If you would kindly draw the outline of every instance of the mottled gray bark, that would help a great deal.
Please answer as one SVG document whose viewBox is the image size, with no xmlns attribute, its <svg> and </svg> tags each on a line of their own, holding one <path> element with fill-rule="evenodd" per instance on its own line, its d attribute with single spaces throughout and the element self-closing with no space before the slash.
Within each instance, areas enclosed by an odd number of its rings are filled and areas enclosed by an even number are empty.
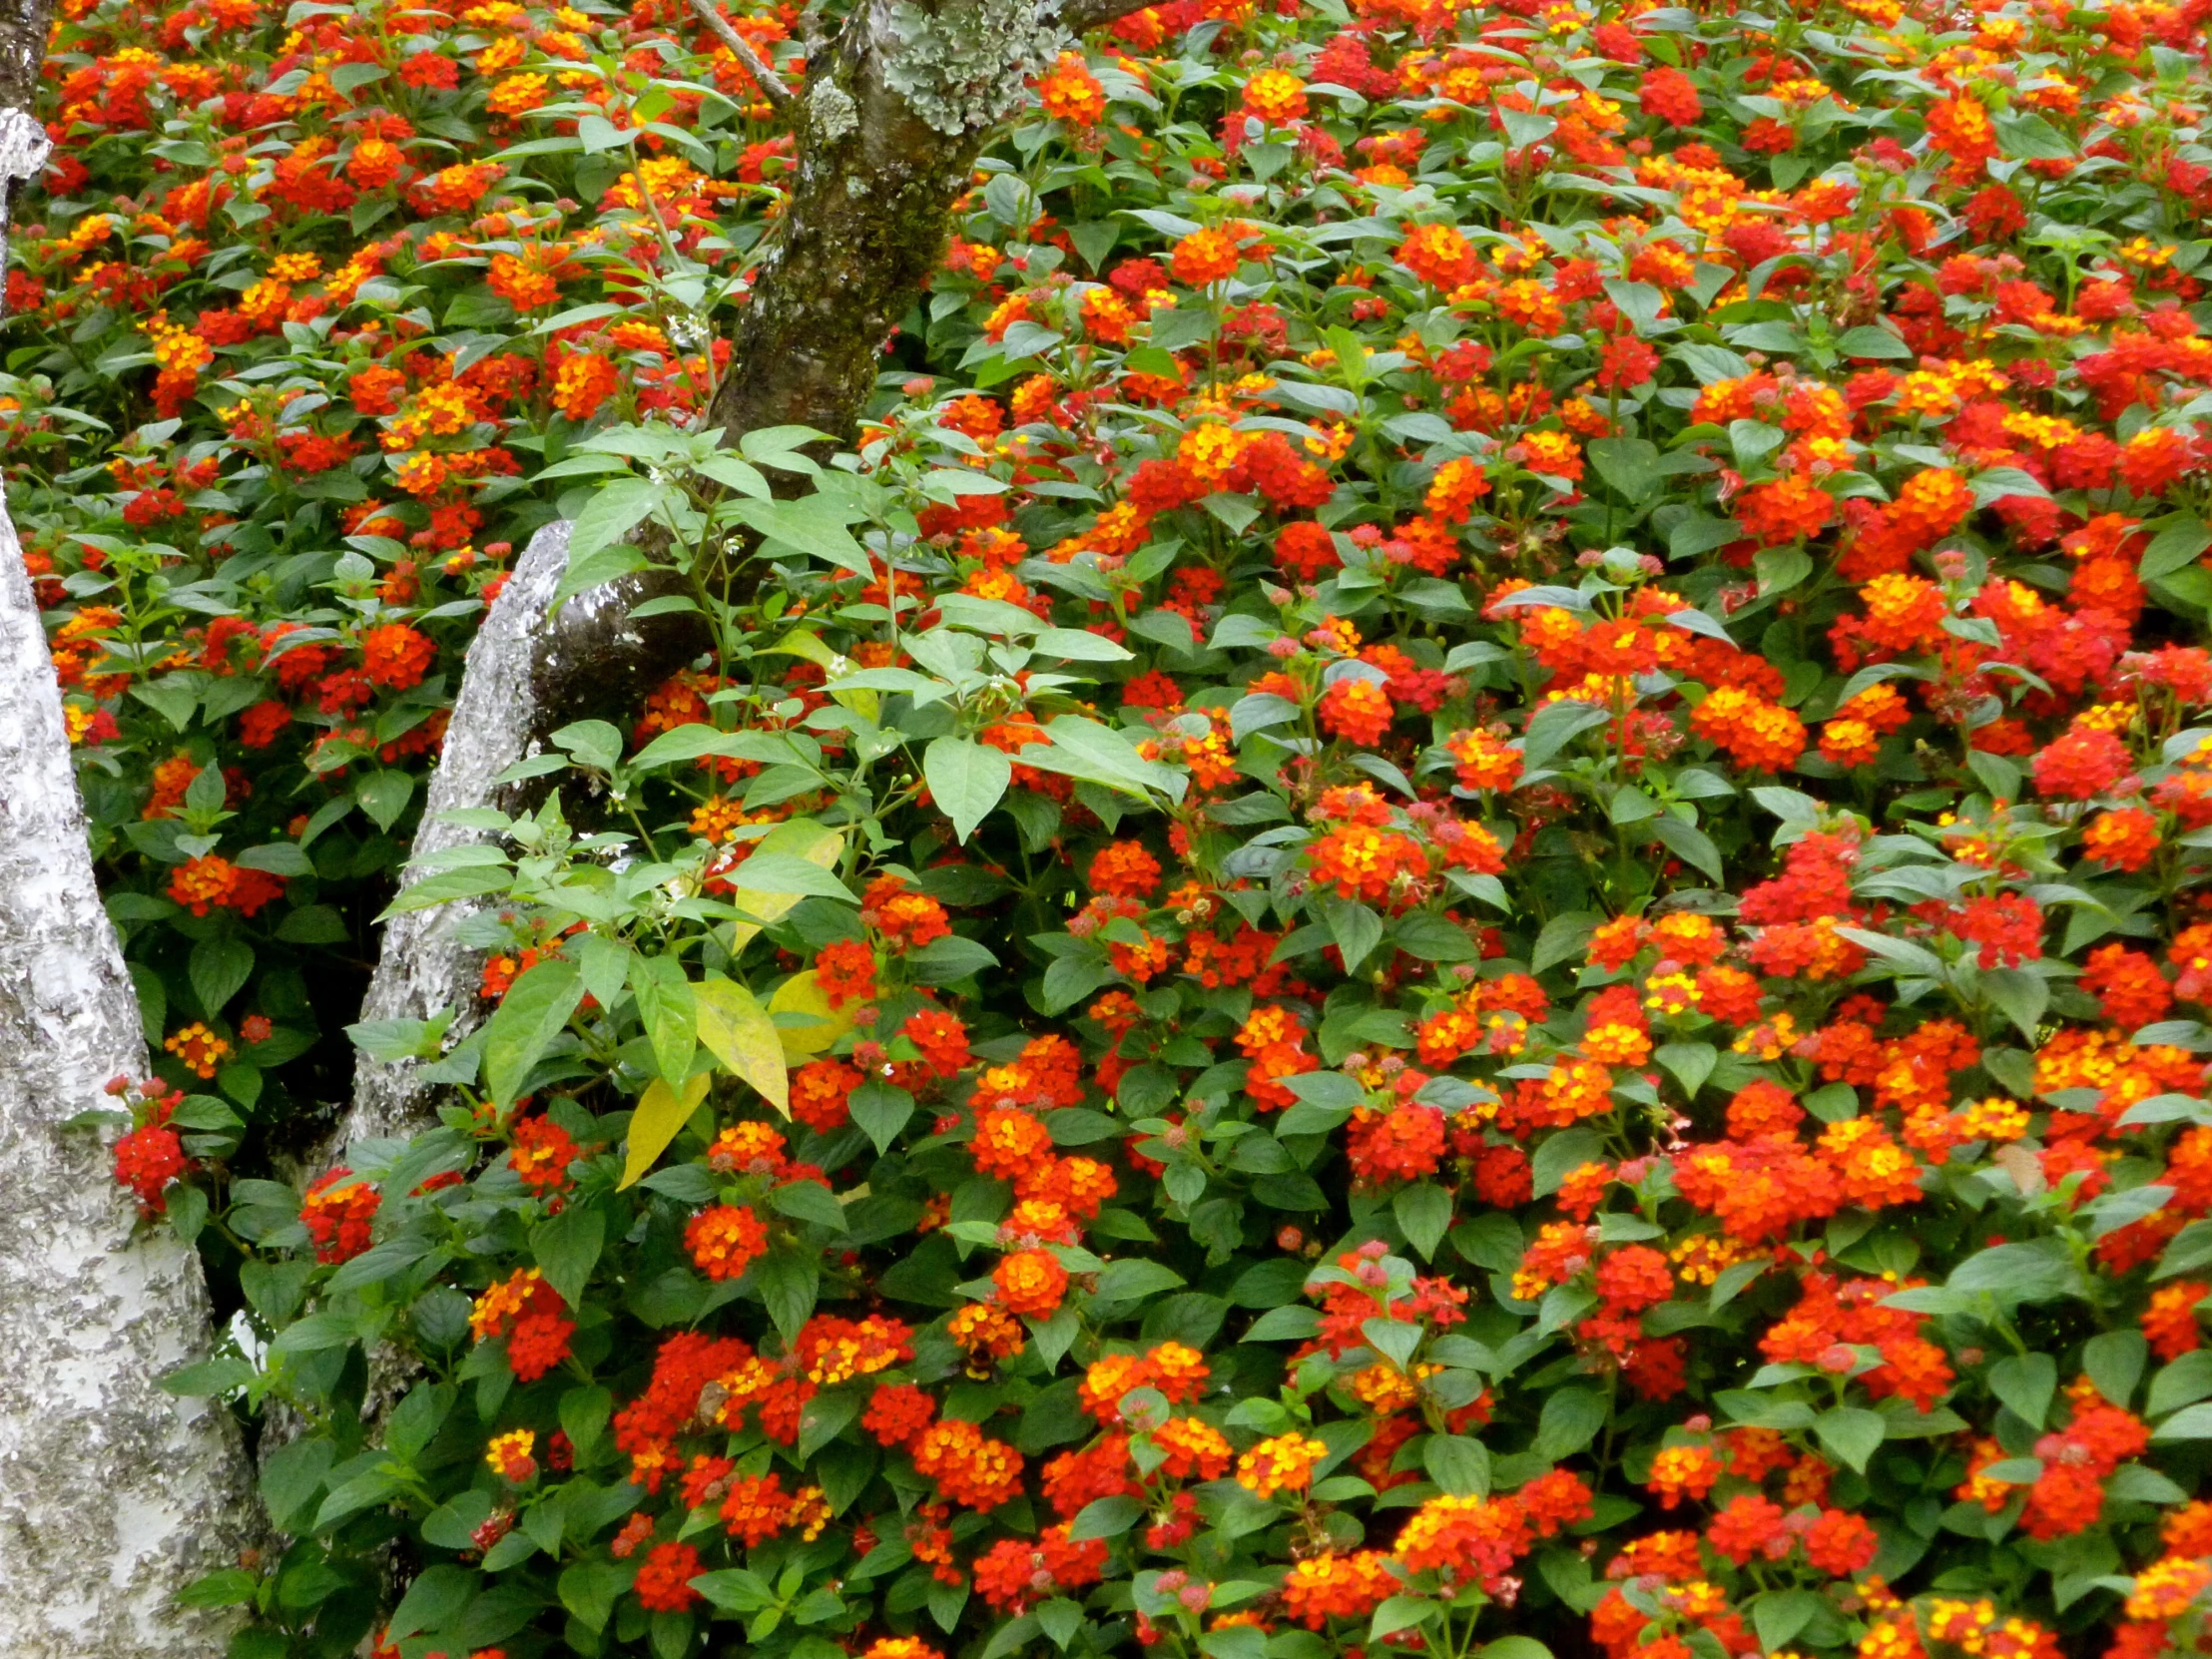
<svg viewBox="0 0 2212 1659">
<path fill-rule="evenodd" d="M 952 205 L 969 187 L 973 165 L 994 128 L 1030 102 L 1029 83 L 1073 36 L 1137 9 L 1142 0 L 1097 0 L 1066 6 L 1054 0 L 862 0 L 809 68 L 808 92 L 798 109 L 796 175 L 777 238 L 767 247 L 735 335 L 732 371 L 720 387 L 709 420 L 734 444 L 747 430 L 800 423 L 846 439 L 873 388 L 885 341 L 941 260 L 950 235 Z"/>
<path fill-rule="evenodd" d="M 0 0 L 0 107 L 28 110 L 33 106 L 53 12 L 52 0 Z"/>
<path fill-rule="evenodd" d="M 189 1659 L 222 1653 L 236 1614 L 174 1609 L 172 1594 L 199 1575 L 236 1562 L 258 1518 L 237 1427 L 222 1405 L 164 1394 L 154 1380 L 207 1351 L 210 1311 L 197 1255 L 165 1231 L 133 1233 L 138 1212 L 112 1179 L 105 1136 L 60 1126 L 81 1112 L 115 1104 L 102 1090 L 112 1076 L 145 1077 L 147 1062 L 134 991 L 97 892 L 56 680 L 18 540 L 0 505 L 0 1637 L 8 1659 Z"/>
<path fill-rule="evenodd" d="M 447 820 L 457 810 L 494 807 L 513 814 L 532 805 L 544 786 L 501 786 L 496 780 L 515 763 L 540 752 L 551 732 L 573 721 L 597 716 L 625 720 L 647 689 L 701 653 L 709 643 L 696 616 L 668 615 L 636 623 L 628 613 L 645 599 L 669 590 L 668 579 L 651 572 L 575 596 L 553 617 L 548 606 L 566 568 L 569 526 L 562 521 L 534 535 L 472 644 L 438 765 L 432 775 L 411 855 L 415 866 L 434 853 L 486 837 Z M 425 1018 L 448 1006 L 458 1011 L 448 1042 L 456 1042 L 476 1024 L 482 951 L 459 943 L 455 934 L 483 904 L 460 901 L 403 914 L 387 922 L 361 1019 Z M 432 1089 L 420 1082 L 414 1063 L 385 1064 L 359 1057 L 352 1103 L 330 1151 L 361 1138 L 402 1133 L 428 1120 Z"/>
</svg>

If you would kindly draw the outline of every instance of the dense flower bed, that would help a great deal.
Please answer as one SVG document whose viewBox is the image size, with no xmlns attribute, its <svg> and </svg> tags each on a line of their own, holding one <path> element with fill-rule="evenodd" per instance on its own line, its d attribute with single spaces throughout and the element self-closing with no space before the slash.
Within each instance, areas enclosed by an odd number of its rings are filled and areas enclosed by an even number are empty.
<svg viewBox="0 0 2212 1659">
<path fill-rule="evenodd" d="M 1822 2 L 1795 10 L 1176 0 L 1066 53 L 979 174 L 945 264 L 895 339 L 858 454 L 818 469 L 787 430 L 720 457 L 694 432 L 790 151 L 738 58 L 672 0 L 568 8 L 66 4 L 49 70 L 57 159 L 10 272 L 8 489 L 48 610 L 109 892 L 163 1060 L 119 1095 L 118 1178 L 191 1237 L 242 1315 L 238 1348 L 173 1384 L 305 1415 L 263 1481 L 287 1546 L 194 1592 L 255 1609 L 241 1654 L 683 1653 L 738 1639 L 775 1659 L 1159 1647 L 1219 1659 L 1422 1652 L 2145 1659 L 2197 1646 L 2212 1585 L 2212 1368 L 2197 1309 L 2212 1290 L 2212 916 L 2204 306 L 2208 6 Z M 476 617 L 533 528 L 578 513 L 578 578 L 622 568 L 621 537 L 650 517 L 722 644 L 635 715 L 562 733 L 558 798 L 396 899 L 481 898 L 486 1026 L 456 1048 L 442 1019 L 353 1029 L 452 1087 L 442 1126 L 293 1189 L 272 1161 L 343 1083 L 351 1011 Z M 775 575 L 733 604 L 716 562 L 742 522 Z M 735 18 L 798 81 L 790 12 Z"/>
</svg>

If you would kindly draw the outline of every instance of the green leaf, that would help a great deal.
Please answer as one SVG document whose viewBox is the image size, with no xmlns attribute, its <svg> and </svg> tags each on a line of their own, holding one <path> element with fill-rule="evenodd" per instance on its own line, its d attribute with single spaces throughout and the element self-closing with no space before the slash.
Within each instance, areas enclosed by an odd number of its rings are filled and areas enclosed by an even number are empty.
<svg viewBox="0 0 2212 1659">
<path fill-rule="evenodd" d="M 1140 1302 L 1185 1285 L 1183 1277 L 1164 1264 L 1139 1258 L 1126 1258 L 1112 1262 L 1099 1274 L 1095 1296 L 1098 1302 Z"/>
<path fill-rule="evenodd" d="M 1524 111 L 1513 110 L 1500 106 L 1498 112 L 1503 121 L 1508 144 L 1515 149 L 1522 149 L 1541 143 L 1557 131 L 1558 123 L 1554 118 Z M 1379 1629 L 1376 1633 L 1378 1640 L 1382 1632 Z"/>
<path fill-rule="evenodd" d="M 2002 1302 L 2034 1303 L 2082 1294 L 2081 1275 L 2064 1243 L 2054 1238 L 1990 1246 L 1963 1261 L 1949 1276 L 1945 1284 L 1950 1291 L 1990 1294 Z"/>
<path fill-rule="evenodd" d="M 1383 929 L 1382 918 L 1369 906 L 1353 899 L 1327 897 L 1322 900 L 1324 918 L 1342 955 L 1346 973 L 1354 973 L 1381 941 Z"/>
<path fill-rule="evenodd" d="M 2020 968 L 1987 968 L 1980 971 L 1980 982 L 1990 1004 L 2003 1013 L 2031 1044 L 2036 1040 L 2037 1030 L 2049 1000 L 2049 982 L 2040 975 Z"/>
<path fill-rule="evenodd" d="M 2189 1500 L 2191 1493 L 2163 1474 L 2142 1464 L 2130 1463 L 2116 1469 L 2105 1484 L 2107 1498 L 2120 1501 L 2134 1501 L 2176 1506 Z"/>
<path fill-rule="evenodd" d="M 947 934 L 934 939 L 916 951 L 910 951 L 904 958 L 906 968 L 916 982 L 931 985 L 947 984 L 982 973 L 1000 964 L 997 955 L 982 943 L 956 934 Z"/>
<path fill-rule="evenodd" d="M 736 508 L 733 515 L 775 544 L 822 560 L 830 565 L 868 579 L 874 573 L 868 554 L 847 530 L 844 511 L 827 497 L 816 495 L 793 501 L 747 501 Z"/>
<path fill-rule="evenodd" d="M 588 593 L 646 568 L 651 562 L 633 546 L 601 546 L 590 553 L 579 553 L 572 541 L 569 550 L 569 568 L 553 591 L 553 605 L 565 604 L 579 593 Z M 638 522 L 635 518 L 615 531 L 615 535 L 628 535 Z M 595 504 L 605 497 L 593 494 Z M 643 510 L 636 518 L 644 518 Z"/>
<path fill-rule="evenodd" d="M 584 995 L 581 978 L 575 963 L 559 956 L 543 959 L 518 975 L 485 1028 L 484 1069 L 486 1088 L 497 1105 L 510 1107 L 521 1092 L 531 1070 L 567 1024 Z"/>
<path fill-rule="evenodd" d="M 2140 575 L 2146 581 L 2166 577 L 2193 564 L 2212 544 L 2212 529 L 2194 514 L 2177 514 L 2167 519 L 2145 549 L 2141 560 Z"/>
<path fill-rule="evenodd" d="M 616 1600 L 630 1585 L 634 1576 L 634 1564 L 629 1566 L 610 1560 L 584 1559 L 572 1563 L 562 1571 L 556 1588 L 561 1604 L 584 1628 L 595 1632 L 603 1629 L 611 1617 Z"/>
<path fill-rule="evenodd" d="M 2042 1353 L 2007 1356 L 1991 1367 L 1988 1379 L 1990 1390 L 2031 1428 L 2041 1430 L 2056 1389 L 2057 1368 L 2052 1356 Z"/>
<path fill-rule="evenodd" d="M 635 955 L 631 959 L 629 980 L 661 1077 L 677 1087 L 689 1077 L 698 1043 L 696 993 L 676 957 Z"/>
<path fill-rule="evenodd" d="M 1886 1419 L 1878 1412 L 1858 1407 L 1840 1406 L 1822 1412 L 1814 1421 L 1815 1433 L 1825 1447 L 1853 1469 L 1864 1473 L 1872 1456 L 1884 1441 L 1887 1430 Z"/>
<path fill-rule="evenodd" d="M 2084 1372 L 2107 1400 L 2116 1405 L 2127 1407 L 2146 1366 L 2148 1354 L 2147 1340 L 2139 1330 L 2121 1330 L 2102 1334 L 2089 1340 L 2084 1346 L 2082 1360 Z"/>
<path fill-rule="evenodd" d="M 1075 715 L 1062 715 L 1046 726 L 1049 745 L 1026 744 L 1019 758 L 1024 765 L 1092 782 L 1148 800 L 1154 792 L 1179 800 L 1185 783 L 1180 775 L 1140 757 L 1132 741 L 1118 730 Z"/>
<path fill-rule="evenodd" d="M 612 1008 L 621 995 L 629 979 L 632 948 L 626 941 L 597 932 L 587 931 L 570 937 L 563 951 L 577 961 L 585 992 L 605 1008 Z"/>
<path fill-rule="evenodd" d="M 1581 734 L 1604 724 L 1612 718 L 1609 711 L 1598 705 L 1568 699 L 1543 705 L 1529 717 L 1522 740 L 1524 767 L 1531 772 L 1543 766 L 1568 743 Z"/>
<path fill-rule="evenodd" d="M 1662 810 L 1660 804 L 1644 791 L 1634 786 L 1624 785 L 1613 793 L 1608 806 L 1608 820 L 1615 825 L 1626 825 L 1646 821 L 1658 816 Z"/>
<path fill-rule="evenodd" d="M 1531 957 L 1531 970 L 1538 973 L 1580 954 L 1603 917 L 1590 911 L 1571 911 L 1552 917 L 1540 930 Z"/>
<path fill-rule="evenodd" d="M 1033 643 L 1036 650 L 1071 661 L 1117 662 L 1131 660 L 1133 654 L 1124 647 L 1111 640 L 1081 629 L 1048 627 L 1038 633 Z"/>
<path fill-rule="evenodd" d="M 2212 1394 L 2212 1350 L 2199 1349 L 2184 1354 L 2162 1368 L 2152 1378 L 2145 1410 L 2153 1418 L 2165 1415 L 2179 1407 Z"/>
<path fill-rule="evenodd" d="M 375 919 L 382 921 L 397 915 L 465 898 L 481 896 L 506 890 L 513 884 L 513 870 L 501 866 L 456 869 L 439 872 L 406 886 Z M 337 937 L 348 936 L 341 930 Z"/>
<path fill-rule="evenodd" d="M 771 1318 L 788 1347 L 795 1342 L 816 1306 L 821 1262 L 818 1254 L 780 1250 L 758 1261 L 751 1271 Z"/>
<path fill-rule="evenodd" d="M 646 477 L 631 475 L 612 478 L 596 488 L 571 525 L 566 554 L 570 573 L 561 586 L 567 588 L 579 561 L 618 542 L 671 494 L 670 488 Z"/>
<path fill-rule="evenodd" d="M 234 861 L 242 867 L 261 869 L 287 878 L 310 876 L 315 873 L 313 864 L 297 842 L 285 839 L 243 850 Z"/>
<path fill-rule="evenodd" d="M 260 1490 L 272 1522 L 279 1526 L 288 1526 L 304 1518 L 302 1513 L 320 1491 L 337 1453 L 335 1443 L 330 1439 L 302 1438 L 280 1447 L 263 1460 L 259 1477 Z"/>
<path fill-rule="evenodd" d="M 1694 1099 L 1699 1090 L 1712 1075 L 1718 1064 L 1719 1054 L 1713 1044 L 1702 1042 L 1676 1042 L 1663 1045 L 1656 1050 L 1654 1057 L 1660 1065 L 1673 1074 L 1682 1087 L 1686 1097 Z"/>
<path fill-rule="evenodd" d="M 1717 847 L 1702 830 L 1669 814 L 1663 814 L 1651 821 L 1650 828 L 1659 840 L 1679 857 L 1718 884 L 1724 881 L 1723 864 Z"/>
<path fill-rule="evenodd" d="M 622 731 L 604 720 L 586 720 L 565 725 L 550 734 L 551 742 L 581 765 L 601 772 L 612 773 L 619 764 L 625 746 Z"/>
<path fill-rule="evenodd" d="M 2152 1439 L 2159 1441 L 2185 1439 L 2212 1439 L 2212 1402 L 2187 1406 L 2153 1428 Z"/>
<path fill-rule="evenodd" d="M 440 1548 L 459 1551 L 472 1549 L 474 1532 L 490 1514 L 493 1504 L 491 1494 L 479 1489 L 468 1489 L 457 1493 L 423 1519 L 420 1530 L 424 1540 Z"/>
<path fill-rule="evenodd" d="M 1754 567 L 1757 578 L 1759 595 L 1763 598 L 1790 591 L 1808 580 L 1814 574 L 1814 565 L 1810 555 L 1795 547 L 1762 548 L 1754 557 Z"/>
<path fill-rule="evenodd" d="M 1912 347 L 1896 332 L 1878 325 L 1864 324 L 1847 329 L 1836 342 L 1839 350 L 1845 355 L 1853 358 L 1910 360 L 1914 355 Z"/>
<path fill-rule="evenodd" d="M 184 1397 L 212 1397 L 229 1393 L 251 1382 L 258 1374 L 250 1363 L 236 1356 L 221 1356 L 180 1368 L 161 1377 L 156 1384 L 165 1392 Z"/>
<path fill-rule="evenodd" d="M 1607 1413 L 1605 1396 L 1592 1388 L 1562 1387 L 1544 1397 L 1534 1448 L 1540 1456 L 1556 1463 L 1574 1455 L 1593 1442 L 1604 1425 Z"/>
<path fill-rule="evenodd" d="M 1443 1186 L 1430 1182 L 1422 1182 L 1400 1188 L 1391 1201 L 1393 1214 L 1408 1242 L 1424 1261 L 1433 1259 L 1436 1249 L 1451 1225 L 1452 1203 L 1450 1194 Z"/>
<path fill-rule="evenodd" d="M 838 862 L 844 843 L 844 835 L 811 820 L 798 820 L 779 825 L 762 839 L 747 865 L 768 854 L 787 854 L 813 864 L 826 872 Z M 731 954 L 741 952 L 763 925 L 772 924 L 796 906 L 803 894 L 773 893 L 751 886 L 741 867 L 739 884 L 728 894 L 730 902 L 754 920 L 732 923 Z M 851 902 L 850 894 L 840 887 L 831 896 Z"/>
<path fill-rule="evenodd" d="M 1825 1598 L 1815 1592 L 1801 1589 L 1769 1591 L 1759 1596 L 1753 1604 L 1754 1624 L 1762 1650 L 1770 1654 L 1778 1652 L 1805 1630 L 1827 1605 Z"/>
<path fill-rule="evenodd" d="M 781 1214 L 827 1226 L 838 1231 L 849 1231 L 843 1207 L 825 1185 L 811 1180 L 800 1180 L 774 1188 L 769 1195 L 770 1206 Z"/>
<path fill-rule="evenodd" d="M 453 1564 L 436 1564 L 427 1568 L 414 1579 L 393 1613 L 384 1634 L 388 1641 L 444 1627 L 457 1618 L 474 1594 L 481 1578 L 477 1573 Z"/>
<path fill-rule="evenodd" d="M 915 1109 L 913 1098 L 907 1091 L 878 1081 L 870 1081 L 854 1089 L 847 1103 L 852 1122 L 867 1135 L 879 1153 L 885 1152 L 910 1120 Z"/>
<path fill-rule="evenodd" d="M 759 1574 L 743 1568 L 721 1570 L 700 1575 L 691 1580 L 692 1584 L 713 1606 L 742 1615 L 758 1612 L 774 1604 L 777 1599 L 776 1590 Z"/>
<path fill-rule="evenodd" d="M 1433 1481 L 1446 1493 L 1453 1496 L 1487 1497 L 1491 1488 L 1492 1474 L 1488 1450 L 1479 1440 L 1469 1436 L 1449 1434 L 1431 1434 L 1423 1450 L 1423 1467 Z"/>
<path fill-rule="evenodd" d="M 173 677 L 164 680 L 139 682 L 130 686 L 130 695 L 156 710 L 180 733 L 191 727 L 199 702 L 198 692 Z"/>
<path fill-rule="evenodd" d="M 247 1604 L 253 1600 L 261 1582 L 257 1575 L 243 1568 L 233 1567 L 218 1570 L 196 1579 L 177 1592 L 176 1601 L 181 1607 L 212 1608 Z"/>
<path fill-rule="evenodd" d="M 1093 1500 L 1078 1512 L 1070 1528 L 1070 1541 L 1080 1541 L 1117 1536 L 1129 1530 L 1145 1512 L 1143 1503 L 1138 1498 L 1118 1495 Z"/>
<path fill-rule="evenodd" d="M 560 1213 L 531 1229 L 529 1240 L 530 1251 L 545 1280 L 572 1309 L 582 1307 L 589 1278 L 600 1257 L 605 1237 L 605 1216 L 598 1208 L 571 1201 Z"/>
<path fill-rule="evenodd" d="M 857 1390 L 832 1388 L 819 1392 L 807 1401 L 801 1415 L 797 1452 L 802 1462 L 807 1461 L 843 1431 L 860 1412 L 863 1397 Z M 799 1183 L 805 1187 L 815 1183 Z"/>
<path fill-rule="evenodd" d="M 210 763 L 194 775 L 185 793 L 184 805 L 190 814 L 213 815 L 222 812 L 228 799 L 228 786 L 220 766 Z"/>
<path fill-rule="evenodd" d="M 1405 1594 L 1386 1597 L 1376 1609 L 1372 1617 L 1369 1638 L 1370 1642 L 1379 1642 L 1385 1636 L 1429 1622 L 1442 1614 L 1444 1610 L 1440 1603 L 1422 1595 Z"/>
<path fill-rule="evenodd" d="M 1578 1126 L 1547 1135 L 1530 1162 L 1535 1196 L 1542 1197 L 1557 1191 L 1566 1176 L 1585 1164 L 1599 1161 L 1605 1155 L 1605 1142 L 1600 1132 L 1585 1126 Z"/>
<path fill-rule="evenodd" d="M 827 897 L 850 904 L 856 902 L 848 888 L 830 870 L 810 857 L 777 850 L 757 851 L 740 865 L 737 873 L 744 891 L 784 897 Z M 739 907 L 753 913 L 755 907 L 739 900 Z"/>
<path fill-rule="evenodd" d="M 1992 117 L 1992 124 L 2005 156 L 2012 160 L 2067 161 L 2077 155 L 2077 146 L 2040 114 L 1999 112 Z"/>
<path fill-rule="evenodd" d="M 1593 440 L 1588 446 L 1587 455 L 1599 474 L 1617 493 L 1630 502 L 1639 502 L 1648 497 L 1660 479 L 1659 449 L 1650 439 L 1611 437 Z"/>
<path fill-rule="evenodd" d="M 253 945 L 232 935 L 203 939 L 193 947 L 188 963 L 188 979 L 205 1016 L 215 1019 L 251 978 L 257 957 Z"/>
<path fill-rule="evenodd" d="M 923 772 L 934 804 L 951 820 L 957 841 L 962 843 L 998 803 L 1011 782 L 1012 762 L 1006 753 L 968 738 L 946 735 L 932 739 L 924 754 Z"/>
<path fill-rule="evenodd" d="M 380 770 L 363 776 L 355 787 L 354 797 L 361 809 L 380 830 L 389 830 L 404 813 L 412 797 L 415 779 L 408 773 L 390 770 Z"/>
</svg>

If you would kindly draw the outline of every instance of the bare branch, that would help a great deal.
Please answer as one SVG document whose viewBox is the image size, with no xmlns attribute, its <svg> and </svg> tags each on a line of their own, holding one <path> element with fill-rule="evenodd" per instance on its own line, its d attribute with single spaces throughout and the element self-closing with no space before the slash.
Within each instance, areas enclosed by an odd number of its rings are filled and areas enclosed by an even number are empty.
<svg viewBox="0 0 2212 1659">
<path fill-rule="evenodd" d="M 690 0 L 694 11 L 735 53 L 761 89 L 773 108 L 780 112 L 787 111 L 793 102 L 793 94 L 758 50 L 723 17 L 713 0 Z"/>
<path fill-rule="evenodd" d="M 1061 18 L 1073 33 L 1080 35 L 1112 23 L 1127 15 L 1155 4 L 1159 0 L 1074 0 L 1062 8 Z"/>
</svg>

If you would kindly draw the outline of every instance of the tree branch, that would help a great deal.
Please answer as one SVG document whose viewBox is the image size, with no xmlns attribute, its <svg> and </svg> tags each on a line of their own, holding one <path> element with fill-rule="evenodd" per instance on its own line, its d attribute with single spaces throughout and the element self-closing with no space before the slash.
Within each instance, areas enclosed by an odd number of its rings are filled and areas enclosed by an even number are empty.
<svg viewBox="0 0 2212 1659">
<path fill-rule="evenodd" d="M 1158 2 L 1158 0 L 1073 0 L 1062 7 L 1061 16 L 1067 27 L 1076 35 L 1083 35 Z"/>
<path fill-rule="evenodd" d="M 793 94 L 758 50 L 723 17 L 713 0 L 691 0 L 692 9 L 731 49 L 745 66 L 773 108 L 780 113 L 788 113 L 794 102 Z"/>
</svg>

